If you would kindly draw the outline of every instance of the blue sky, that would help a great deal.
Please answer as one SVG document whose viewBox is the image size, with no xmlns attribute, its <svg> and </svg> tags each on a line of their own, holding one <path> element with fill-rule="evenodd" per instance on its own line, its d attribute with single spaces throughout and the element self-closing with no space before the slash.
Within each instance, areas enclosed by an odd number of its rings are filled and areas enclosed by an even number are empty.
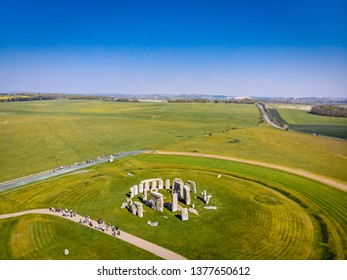
<svg viewBox="0 0 347 280">
<path fill-rule="evenodd" d="M 0 92 L 17 91 L 82 93 L 122 93 L 145 94 L 153 93 L 172 94 L 213 94 L 263 96 L 316 96 L 347 97 L 347 2 L 338 0 L 322 1 L 261 1 L 175 0 L 81 1 L 32 1 L 0 0 Z"/>
</svg>

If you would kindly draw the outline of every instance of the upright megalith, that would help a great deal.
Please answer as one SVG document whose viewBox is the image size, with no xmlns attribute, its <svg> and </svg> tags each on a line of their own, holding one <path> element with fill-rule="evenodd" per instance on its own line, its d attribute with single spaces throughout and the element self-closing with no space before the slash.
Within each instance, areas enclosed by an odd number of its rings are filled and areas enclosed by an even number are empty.
<svg viewBox="0 0 347 280">
<path fill-rule="evenodd" d="M 137 213 L 137 208 L 135 204 L 132 204 L 130 207 L 130 212 L 134 215 L 138 214 Z"/>
<path fill-rule="evenodd" d="M 151 200 L 151 204 L 153 209 L 157 211 L 163 212 L 164 204 L 163 195 L 157 192 L 152 192 L 151 195 L 152 195 Z"/>
<path fill-rule="evenodd" d="M 212 195 L 207 195 L 207 193 L 205 189 L 202 193 L 203 197 L 203 202 L 204 200 L 205 204 L 209 204 L 210 198 L 211 200 Z"/>
<path fill-rule="evenodd" d="M 157 187 L 157 181 L 155 180 L 152 181 L 152 185 L 151 189 L 152 191 L 156 191 Z"/>
<path fill-rule="evenodd" d="M 173 193 L 172 195 L 171 210 L 172 212 L 176 212 L 178 209 L 178 197 L 177 193 Z"/>
<path fill-rule="evenodd" d="M 211 200 L 212 195 L 208 195 L 205 202 L 207 204 L 209 204 L 210 198 Z"/>
<path fill-rule="evenodd" d="M 134 190 L 134 194 L 135 196 L 138 195 L 139 191 L 138 190 L 138 185 L 135 185 L 133 186 Z"/>
<path fill-rule="evenodd" d="M 190 196 L 190 189 L 188 185 L 184 185 L 183 190 L 183 196 L 184 202 L 186 205 L 190 205 L 191 201 Z"/>
<path fill-rule="evenodd" d="M 108 162 L 113 162 L 114 160 L 113 155 L 110 155 L 109 158 Z"/>
<path fill-rule="evenodd" d="M 170 189 L 170 181 L 171 180 L 167 179 L 165 184 L 165 188 L 166 190 Z"/>
<path fill-rule="evenodd" d="M 207 193 L 205 189 L 202 193 L 201 193 L 203 197 L 203 201 L 206 202 L 207 197 Z"/>
<path fill-rule="evenodd" d="M 135 192 L 133 187 L 131 187 L 130 190 L 130 196 L 131 200 L 135 195 Z"/>
<path fill-rule="evenodd" d="M 188 214 L 188 209 L 186 208 L 182 208 L 181 213 L 181 220 L 184 221 L 188 220 L 189 219 Z"/>
<path fill-rule="evenodd" d="M 139 193 L 143 193 L 144 187 L 143 183 L 141 183 L 140 182 L 139 187 L 138 189 Z"/>
<path fill-rule="evenodd" d="M 143 201 L 147 201 L 147 192 L 144 188 L 142 196 Z"/>
<path fill-rule="evenodd" d="M 190 187 L 191 192 L 196 193 L 196 183 L 194 181 L 188 180 L 187 183 Z"/>
<path fill-rule="evenodd" d="M 178 195 L 178 199 L 183 199 L 183 188 L 184 184 L 182 180 L 178 178 L 175 178 L 174 180 L 173 189 L 174 193 L 177 193 Z"/>
<path fill-rule="evenodd" d="M 163 185 L 163 180 L 159 179 L 158 182 L 158 188 L 159 190 L 163 189 L 164 183 Z"/>
<path fill-rule="evenodd" d="M 145 184 L 145 190 L 148 191 L 150 190 L 149 185 L 149 181 L 146 181 Z"/>
<path fill-rule="evenodd" d="M 143 204 L 139 202 L 134 202 L 134 206 L 135 205 L 137 209 L 137 213 L 138 217 L 141 217 L 142 219 L 143 215 Z"/>
</svg>

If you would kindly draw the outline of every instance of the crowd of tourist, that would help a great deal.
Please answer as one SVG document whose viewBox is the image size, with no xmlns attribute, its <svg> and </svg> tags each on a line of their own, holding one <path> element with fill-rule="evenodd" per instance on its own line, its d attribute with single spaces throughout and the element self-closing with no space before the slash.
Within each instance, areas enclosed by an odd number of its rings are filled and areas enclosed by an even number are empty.
<svg viewBox="0 0 347 280">
<path fill-rule="evenodd" d="M 76 217 L 76 211 L 66 209 L 58 208 L 51 207 L 48 209 L 52 212 L 55 212 L 62 213 L 62 216 L 65 217 Z"/>
<path fill-rule="evenodd" d="M 56 168 L 53 169 L 53 172 L 57 172 L 57 171 L 70 169 L 76 166 L 80 166 L 85 165 L 92 163 L 99 162 L 97 161 L 102 161 L 106 159 L 109 159 L 111 156 L 116 157 L 123 153 L 125 151 L 120 151 L 122 152 L 119 152 L 111 154 L 107 154 L 99 156 L 95 158 L 92 158 L 82 162 L 78 162 L 73 164 L 64 166 L 60 166 Z"/>
</svg>

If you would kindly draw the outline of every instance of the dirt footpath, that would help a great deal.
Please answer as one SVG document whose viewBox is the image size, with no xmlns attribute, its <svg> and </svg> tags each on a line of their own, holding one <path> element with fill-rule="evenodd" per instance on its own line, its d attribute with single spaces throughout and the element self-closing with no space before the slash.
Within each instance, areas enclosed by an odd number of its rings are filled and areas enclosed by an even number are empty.
<svg viewBox="0 0 347 280">
<path fill-rule="evenodd" d="M 304 177 L 317 181 L 345 192 L 347 192 L 347 185 L 341 182 L 307 171 L 301 169 L 297 169 L 284 166 L 278 165 L 262 162 L 252 160 L 248 160 L 234 157 L 223 156 L 219 155 L 206 154 L 189 152 L 185 152 L 155 151 L 154 154 L 172 155 L 189 156 L 202 157 L 207 158 L 227 160 L 237 162 L 255 165 L 283 171 Z"/>
</svg>

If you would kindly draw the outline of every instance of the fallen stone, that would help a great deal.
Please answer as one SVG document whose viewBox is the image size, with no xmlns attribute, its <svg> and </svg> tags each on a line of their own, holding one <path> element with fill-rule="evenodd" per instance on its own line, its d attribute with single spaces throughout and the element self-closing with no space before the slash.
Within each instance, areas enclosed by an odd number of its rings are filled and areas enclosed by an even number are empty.
<svg viewBox="0 0 347 280">
<path fill-rule="evenodd" d="M 188 211 L 196 215 L 198 215 L 198 211 L 197 210 L 193 208 L 189 208 Z"/>
<path fill-rule="evenodd" d="M 149 225 L 153 227 L 154 227 L 158 226 L 158 222 L 153 222 Z"/>
<path fill-rule="evenodd" d="M 127 202 L 123 202 L 120 208 L 123 209 L 127 207 L 128 205 L 128 203 Z"/>
<path fill-rule="evenodd" d="M 206 209 L 211 210 L 217 210 L 217 207 L 215 206 L 205 206 L 202 208 Z"/>
</svg>

